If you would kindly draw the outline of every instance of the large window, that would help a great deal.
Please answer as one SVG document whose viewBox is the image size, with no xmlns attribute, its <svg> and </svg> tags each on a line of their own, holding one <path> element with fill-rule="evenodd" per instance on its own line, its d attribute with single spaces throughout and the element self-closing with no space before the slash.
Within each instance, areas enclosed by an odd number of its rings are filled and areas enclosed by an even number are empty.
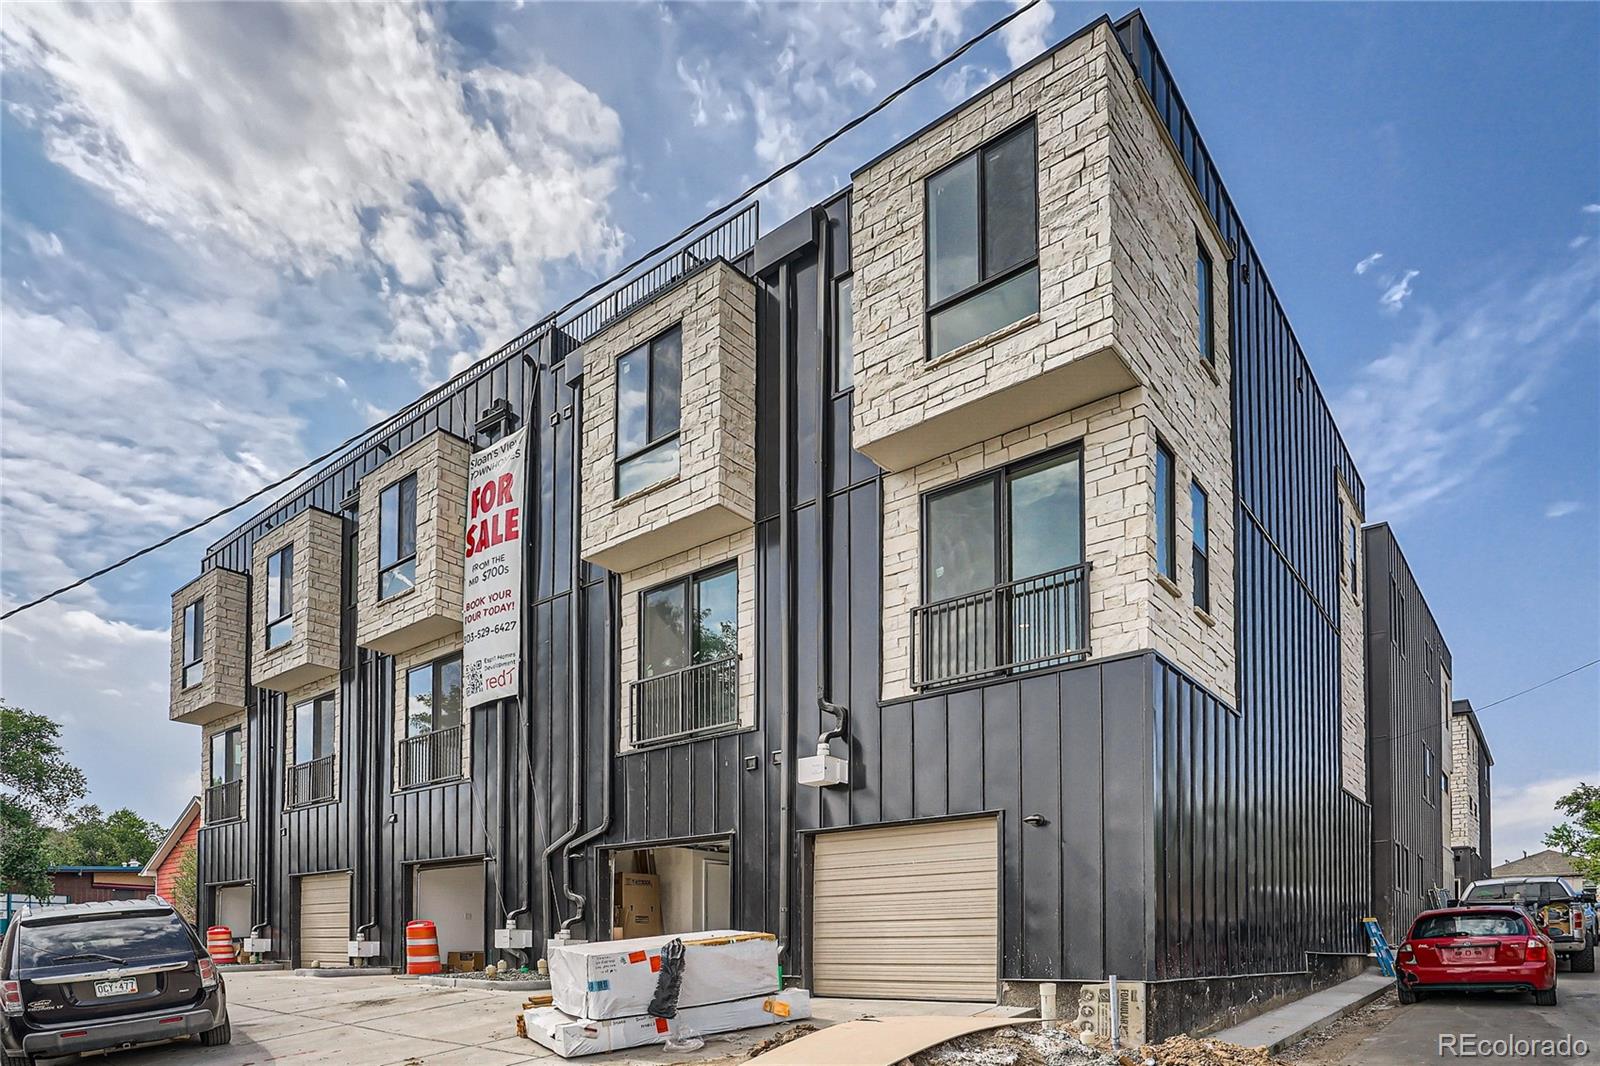
<svg viewBox="0 0 1600 1066">
<path fill-rule="evenodd" d="M 837 392 L 853 388 L 853 276 L 847 276 L 835 281 L 834 302 L 834 321 L 835 351 L 833 387 Z"/>
<path fill-rule="evenodd" d="M 293 573 L 293 546 L 289 545 L 275 553 L 268 559 L 267 574 L 267 618 L 266 647 L 270 649 L 285 644 L 293 637 L 293 599 L 292 595 Z"/>
<path fill-rule="evenodd" d="M 1193 599 L 1195 606 L 1209 612 L 1208 513 L 1208 496 L 1197 482 L 1191 482 L 1191 500 L 1193 531 L 1192 561 Z"/>
<path fill-rule="evenodd" d="M 616 498 L 623 498 L 676 475 L 679 468 L 679 445 L 682 342 L 681 326 L 676 326 L 618 358 L 617 364 L 616 437 Z"/>
<path fill-rule="evenodd" d="M 638 681 L 633 684 L 632 706 L 634 743 L 645 743 L 737 725 L 738 721 L 738 565 L 729 563 L 650 589 L 640 596 L 641 637 Z"/>
<path fill-rule="evenodd" d="M 461 726 L 463 719 L 463 683 L 461 655 L 457 654 L 413 668 L 407 673 L 407 737 L 416 737 Z"/>
<path fill-rule="evenodd" d="M 1202 243 L 1197 238 L 1196 271 L 1197 288 L 1196 294 L 1199 330 L 1199 355 L 1208 364 L 1215 364 L 1215 354 L 1213 312 L 1213 266 L 1212 259 Z"/>
<path fill-rule="evenodd" d="M 241 728 L 236 726 L 212 734 L 210 738 L 210 761 L 208 786 L 206 790 L 205 821 L 209 824 L 233 820 L 242 817 L 241 784 L 244 757 Z"/>
<path fill-rule="evenodd" d="M 1175 464 L 1173 453 L 1164 443 L 1158 440 L 1156 446 L 1156 462 L 1155 509 L 1157 544 L 1157 566 L 1158 574 L 1176 582 Z"/>
<path fill-rule="evenodd" d="M 916 653 L 922 685 L 965 680 L 1002 670 L 1038 666 L 1067 660 L 1084 652 L 1087 635 L 1086 577 L 1083 570 L 1081 452 L 1075 447 L 1003 467 L 928 495 L 924 501 L 923 527 L 924 605 L 917 610 Z"/>
<path fill-rule="evenodd" d="M 204 679 L 204 599 L 189 604 L 183 611 L 181 685 L 185 688 L 198 684 Z"/>
<path fill-rule="evenodd" d="M 416 585 L 416 519 L 417 475 L 413 473 L 384 489 L 380 495 L 378 540 L 379 586 L 379 600 L 408 591 Z"/>
<path fill-rule="evenodd" d="M 1039 311 L 1036 131 L 1031 120 L 927 178 L 927 279 L 929 358 L 936 358 Z"/>
<path fill-rule="evenodd" d="M 290 806 L 327 801 L 333 796 L 333 758 L 335 743 L 334 696 L 329 694 L 296 704 L 294 708 L 294 764 L 289 768 L 288 801 Z"/>
</svg>

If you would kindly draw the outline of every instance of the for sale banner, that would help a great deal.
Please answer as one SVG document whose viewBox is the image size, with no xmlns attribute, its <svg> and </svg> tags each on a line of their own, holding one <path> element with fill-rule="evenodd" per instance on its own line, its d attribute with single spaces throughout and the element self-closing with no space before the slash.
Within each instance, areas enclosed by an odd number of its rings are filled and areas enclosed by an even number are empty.
<svg viewBox="0 0 1600 1066">
<path fill-rule="evenodd" d="M 523 575 L 522 524 L 526 471 L 526 426 L 472 456 L 469 465 L 468 514 L 465 547 L 465 584 L 463 600 L 465 705 L 469 707 L 517 695 L 519 681 Z"/>
</svg>

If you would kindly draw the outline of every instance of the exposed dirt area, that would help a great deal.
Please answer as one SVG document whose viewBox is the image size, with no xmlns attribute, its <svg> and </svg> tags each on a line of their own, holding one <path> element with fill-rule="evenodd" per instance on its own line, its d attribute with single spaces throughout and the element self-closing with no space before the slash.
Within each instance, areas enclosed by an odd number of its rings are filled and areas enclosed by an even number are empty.
<svg viewBox="0 0 1600 1066">
<path fill-rule="evenodd" d="M 1153 1045 L 1112 1050 L 1106 1042 L 1092 1039 L 1085 1043 L 1066 1023 L 1035 1022 L 991 1030 L 952 1040 L 918 1054 L 899 1066 L 1276 1066 L 1279 1061 L 1257 1049 L 1248 1049 L 1225 1043 L 1182 1036 Z"/>
<path fill-rule="evenodd" d="M 1351 1053 L 1362 1041 L 1395 1019 L 1397 1003 L 1395 993 L 1391 991 L 1361 1009 L 1317 1031 L 1280 1052 L 1282 1061 L 1299 1064 L 1331 1063 L 1347 1061 Z"/>
</svg>

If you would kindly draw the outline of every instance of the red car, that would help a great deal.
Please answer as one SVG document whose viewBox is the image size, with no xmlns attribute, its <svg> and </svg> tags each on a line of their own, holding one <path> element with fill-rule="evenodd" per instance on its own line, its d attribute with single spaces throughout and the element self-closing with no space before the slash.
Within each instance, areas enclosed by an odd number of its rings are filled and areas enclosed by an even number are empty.
<svg viewBox="0 0 1600 1066">
<path fill-rule="evenodd" d="M 1479 905 L 1423 911 L 1396 952 L 1398 994 L 1401 1004 L 1414 1003 L 1421 995 L 1433 991 L 1531 991 L 1538 1006 L 1556 1005 L 1556 959 L 1552 944 L 1522 909 Z"/>
</svg>

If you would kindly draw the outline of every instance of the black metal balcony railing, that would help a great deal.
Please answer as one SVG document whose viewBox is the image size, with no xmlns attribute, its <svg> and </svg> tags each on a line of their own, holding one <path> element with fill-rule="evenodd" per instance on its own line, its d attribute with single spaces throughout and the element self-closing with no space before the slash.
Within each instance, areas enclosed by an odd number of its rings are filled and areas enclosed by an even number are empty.
<svg viewBox="0 0 1600 1066">
<path fill-rule="evenodd" d="M 205 823 L 212 824 L 236 820 L 240 818 L 242 809 L 241 796 L 241 781 L 235 780 L 207 787 L 205 794 Z"/>
<path fill-rule="evenodd" d="M 333 755 L 328 755 L 289 767 L 288 786 L 288 804 L 293 807 L 325 802 L 333 798 Z"/>
<path fill-rule="evenodd" d="M 735 725 L 738 721 L 739 658 L 733 656 L 634 681 L 631 689 L 632 739 L 636 746 L 683 738 Z"/>
<path fill-rule="evenodd" d="M 403 739 L 400 751 L 401 788 L 412 788 L 460 778 L 463 770 L 462 746 L 463 726 L 454 726 Z"/>
<path fill-rule="evenodd" d="M 1072 662 L 1088 655 L 1090 635 L 1088 588 L 1089 564 L 1085 563 L 913 608 L 912 615 L 913 683 L 919 689 Z"/>
</svg>

